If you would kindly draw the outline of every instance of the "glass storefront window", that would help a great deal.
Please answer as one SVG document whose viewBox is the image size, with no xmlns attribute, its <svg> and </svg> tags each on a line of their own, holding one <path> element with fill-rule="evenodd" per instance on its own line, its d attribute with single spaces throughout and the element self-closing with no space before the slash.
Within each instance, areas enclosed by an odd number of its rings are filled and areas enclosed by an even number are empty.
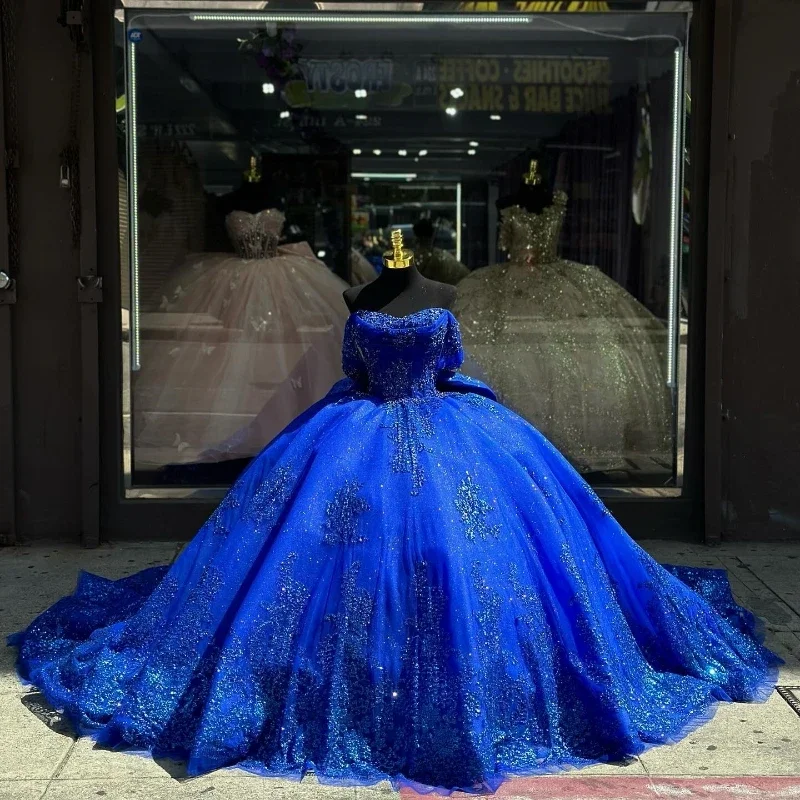
<svg viewBox="0 0 800 800">
<path fill-rule="evenodd" d="M 168 489 L 177 495 L 230 484 L 256 453 L 341 377 L 340 343 L 347 316 L 342 290 L 377 277 L 392 229 L 402 229 L 425 276 L 453 284 L 467 358 L 463 370 L 492 384 L 503 401 L 540 429 L 594 485 L 605 487 L 676 487 L 680 485 L 687 301 L 681 279 L 684 215 L 685 46 L 689 17 L 685 2 L 666 13 L 645 13 L 646 3 L 484 3 L 320 4 L 305 11 L 222 2 L 124 6 L 118 11 L 120 163 L 121 249 L 125 362 L 125 481 L 130 493 Z"/>
</svg>

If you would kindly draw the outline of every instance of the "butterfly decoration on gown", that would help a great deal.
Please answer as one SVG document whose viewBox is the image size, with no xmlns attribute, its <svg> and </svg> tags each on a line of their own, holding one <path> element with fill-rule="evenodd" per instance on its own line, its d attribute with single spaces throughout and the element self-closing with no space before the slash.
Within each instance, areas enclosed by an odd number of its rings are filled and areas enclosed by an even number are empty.
<svg viewBox="0 0 800 800">
<path fill-rule="evenodd" d="M 500 246 L 510 254 L 507 262 L 476 270 L 459 282 L 453 312 L 460 322 L 467 352 L 483 369 L 503 402 L 535 424 L 581 472 L 630 469 L 629 457 L 671 461 L 673 416 L 666 371 L 667 331 L 665 325 L 616 282 L 594 267 L 558 258 L 557 246 L 567 207 L 567 194 L 556 190 L 552 204 L 538 214 L 514 205 L 501 211 Z"/>
<path fill-rule="evenodd" d="M 61 599 L 8 640 L 19 648 L 17 670 L 83 733 L 106 745 L 187 760 L 189 775 L 234 765 L 265 775 L 298 778 L 312 770 L 323 783 L 368 784 L 382 779 L 437 791 L 495 789 L 504 778 L 624 758 L 655 744 L 672 742 L 709 718 L 717 702 L 764 700 L 771 690 L 780 660 L 760 644 L 754 618 L 733 601 L 724 570 L 661 567 L 627 536 L 590 487 L 540 432 L 497 401 L 490 387 L 457 372 L 463 357 L 457 321 L 447 310 L 430 309 L 399 318 L 360 310 L 347 320 L 343 351 L 344 379 L 284 430 L 256 457 L 193 539 L 170 566 L 154 567 L 114 581 L 82 571 L 74 594 Z"/>
<path fill-rule="evenodd" d="M 348 314 L 341 294 L 348 286 L 316 258 L 307 243 L 278 246 L 285 215 L 274 208 L 254 214 L 237 210 L 226 217 L 226 227 L 237 254 L 208 254 L 191 259 L 162 289 L 159 310 L 144 315 L 141 366 L 133 383 L 134 440 L 137 463 L 161 467 L 169 463 L 203 462 L 252 457 L 292 419 L 324 396 L 332 383 L 342 377 L 339 362 L 340 341 Z"/>
</svg>

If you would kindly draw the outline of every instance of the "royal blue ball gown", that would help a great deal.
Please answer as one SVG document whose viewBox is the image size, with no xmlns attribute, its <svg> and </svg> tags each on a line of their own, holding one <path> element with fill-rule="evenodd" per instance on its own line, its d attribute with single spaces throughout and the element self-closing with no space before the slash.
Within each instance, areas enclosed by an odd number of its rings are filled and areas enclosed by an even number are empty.
<svg viewBox="0 0 800 800">
<path fill-rule="evenodd" d="M 733 602 L 724 570 L 663 568 L 630 539 L 564 457 L 531 425 L 498 403 L 488 386 L 457 374 L 463 357 L 457 322 L 448 310 L 430 309 L 399 318 L 378 312 L 356 311 L 347 322 L 343 352 L 345 379 L 274 439 L 251 464 L 172 566 L 151 568 L 114 582 L 82 571 L 74 594 L 61 599 L 8 641 L 19 648 L 17 672 L 70 720 L 78 732 L 115 747 L 187 760 L 190 775 L 233 764 L 266 775 L 299 777 L 312 770 L 322 782 L 356 784 L 386 780 L 446 791 L 494 789 L 504 778 L 629 757 L 654 744 L 672 742 L 709 718 L 717 701 L 762 701 L 770 693 L 780 659 L 762 646 L 752 616 Z"/>
</svg>

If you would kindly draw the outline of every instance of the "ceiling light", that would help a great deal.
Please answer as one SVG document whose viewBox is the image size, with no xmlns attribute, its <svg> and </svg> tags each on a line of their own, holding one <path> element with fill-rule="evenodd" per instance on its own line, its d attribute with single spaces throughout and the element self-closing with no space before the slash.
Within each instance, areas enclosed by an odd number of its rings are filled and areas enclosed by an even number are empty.
<svg viewBox="0 0 800 800">
<path fill-rule="evenodd" d="M 368 119 L 367 115 L 363 114 L 356 114 L 355 119 L 360 121 L 364 121 Z"/>
<path fill-rule="evenodd" d="M 352 150 L 352 154 L 356 156 L 358 156 L 362 154 L 362 150 L 359 148 L 355 148 Z"/>
<path fill-rule="evenodd" d="M 281 111 L 279 115 L 281 119 L 286 119 L 290 118 L 291 114 L 288 110 L 283 110 L 285 111 Z"/>
<path fill-rule="evenodd" d="M 475 155 L 477 151 L 474 149 L 470 149 L 466 152 L 468 152 L 468 155 L 473 156 Z"/>
<path fill-rule="evenodd" d="M 362 88 L 355 90 L 355 97 L 361 99 L 366 98 L 367 96 L 367 90 L 366 90 Z"/>
<path fill-rule="evenodd" d="M 470 147 L 475 148 L 476 148 L 479 146 L 479 142 L 475 141 L 470 141 L 469 143 Z"/>
<path fill-rule="evenodd" d="M 398 156 L 404 157 L 407 156 L 407 150 L 403 149 L 399 150 L 398 151 Z"/>
<path fill-rule="evenodd" d="M 422 157 L 426 156 L 428 153 L 429 152 L 425 149 L 419 151 L 419 156 Z"/>
<path fill-rule="evenodd" d="M 501 120 L 501 116 L 498 114 L 493 114 L 489 116 L 492 121 L 499 121 Z"/>
<path fill-rule="evenodd" d="M 266 95 L 270 95 L 275 93 L 275 84 L 268 82 L 262 83 L 262 92 Z"/>
<path fill-rule="evenodd" d="M 447 115 L 452 117 L 456 115 L 457 114 L 457 110 L 454 106 L 450 106 L 445 109 Z"/>
<path fill-rule="evenodd" d="M 325 257 L 326 256 L 326 252 L 324 249 L 320 249 L 317 253 L 317 257 L 321 259 Z"/>
<path fill-rule="evenodd" d="M 374 148 L 373 153 L 375 156 L 380 156 L 382 152 L 380 149 L 375 149 Z"/>
<path fill-rule="evenodd" d="M 458 99 L 464 96 L 465 93 L 463 89 L 457 87 L 450 90 L 450 96 L 455 99 Z"/>
</svg>

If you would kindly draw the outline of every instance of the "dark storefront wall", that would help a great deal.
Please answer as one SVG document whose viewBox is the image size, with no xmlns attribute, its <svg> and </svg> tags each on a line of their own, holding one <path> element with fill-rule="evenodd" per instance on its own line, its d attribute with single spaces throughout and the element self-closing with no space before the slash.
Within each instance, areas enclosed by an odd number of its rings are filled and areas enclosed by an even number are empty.
<svg viewBox="0 0 800 800">
<path fill-rule="evenodd" d="M 717 7 L 717 74 L 720 85 L 728 77 L 729 91 L 715 98 L 709 245 L 709 397 L 707 527 L 725 538 L 748 539 L 800 538 L 800 373 L 797 368 L 798 310 L 800 304 L 800 156 L 796 139 L 800 123 L 800 60 L 795 33 L 800 29 L 800 4 L 791 0 L 719 0 Z"/>
<path fill-rule="evenodd" d="M 14 1 L 16 28 L 8 56 L 14 63 L 10 76 L 17 84 L 17 143 L 9 138 L 13 102 L 5 86 L 6 148 L 18 150 L 18 169 L 12 156 L 6 166 L 17 174 L 19 209 L 19 269 L 3 264 L 16 278 L 17 303 L 0 309 L 9 318 L 10 340 L 2 341 L 2 358 L 10 355 L 12 408 L 2 408 L 4 419 L 0 449 L 4 478 L 11 478 L 8 494 L 3 486 L 1 519 L 8 527 L 0 532 L 0 541 L 13 541 L 12 521 L 16 521 L 17 541 L 35 538 L 54 538 L 78 541 L 81 529 L 81 310 L 78 303 L 79 248 L 73 247 L 70 214 L 70 192 L 59 187 L 61 153 L 69 141 L 69 114 L 73 48 L 68 32 L 55 21 L 63 9 L 59 0 L 40 0 L 36 4 Z M 5 364 L 0 380 L 9 388 Z M 94 235 L 90 219 L 88 234 Z M 90 168 L 84 177 L 91 181 Z"/>
</svg>

